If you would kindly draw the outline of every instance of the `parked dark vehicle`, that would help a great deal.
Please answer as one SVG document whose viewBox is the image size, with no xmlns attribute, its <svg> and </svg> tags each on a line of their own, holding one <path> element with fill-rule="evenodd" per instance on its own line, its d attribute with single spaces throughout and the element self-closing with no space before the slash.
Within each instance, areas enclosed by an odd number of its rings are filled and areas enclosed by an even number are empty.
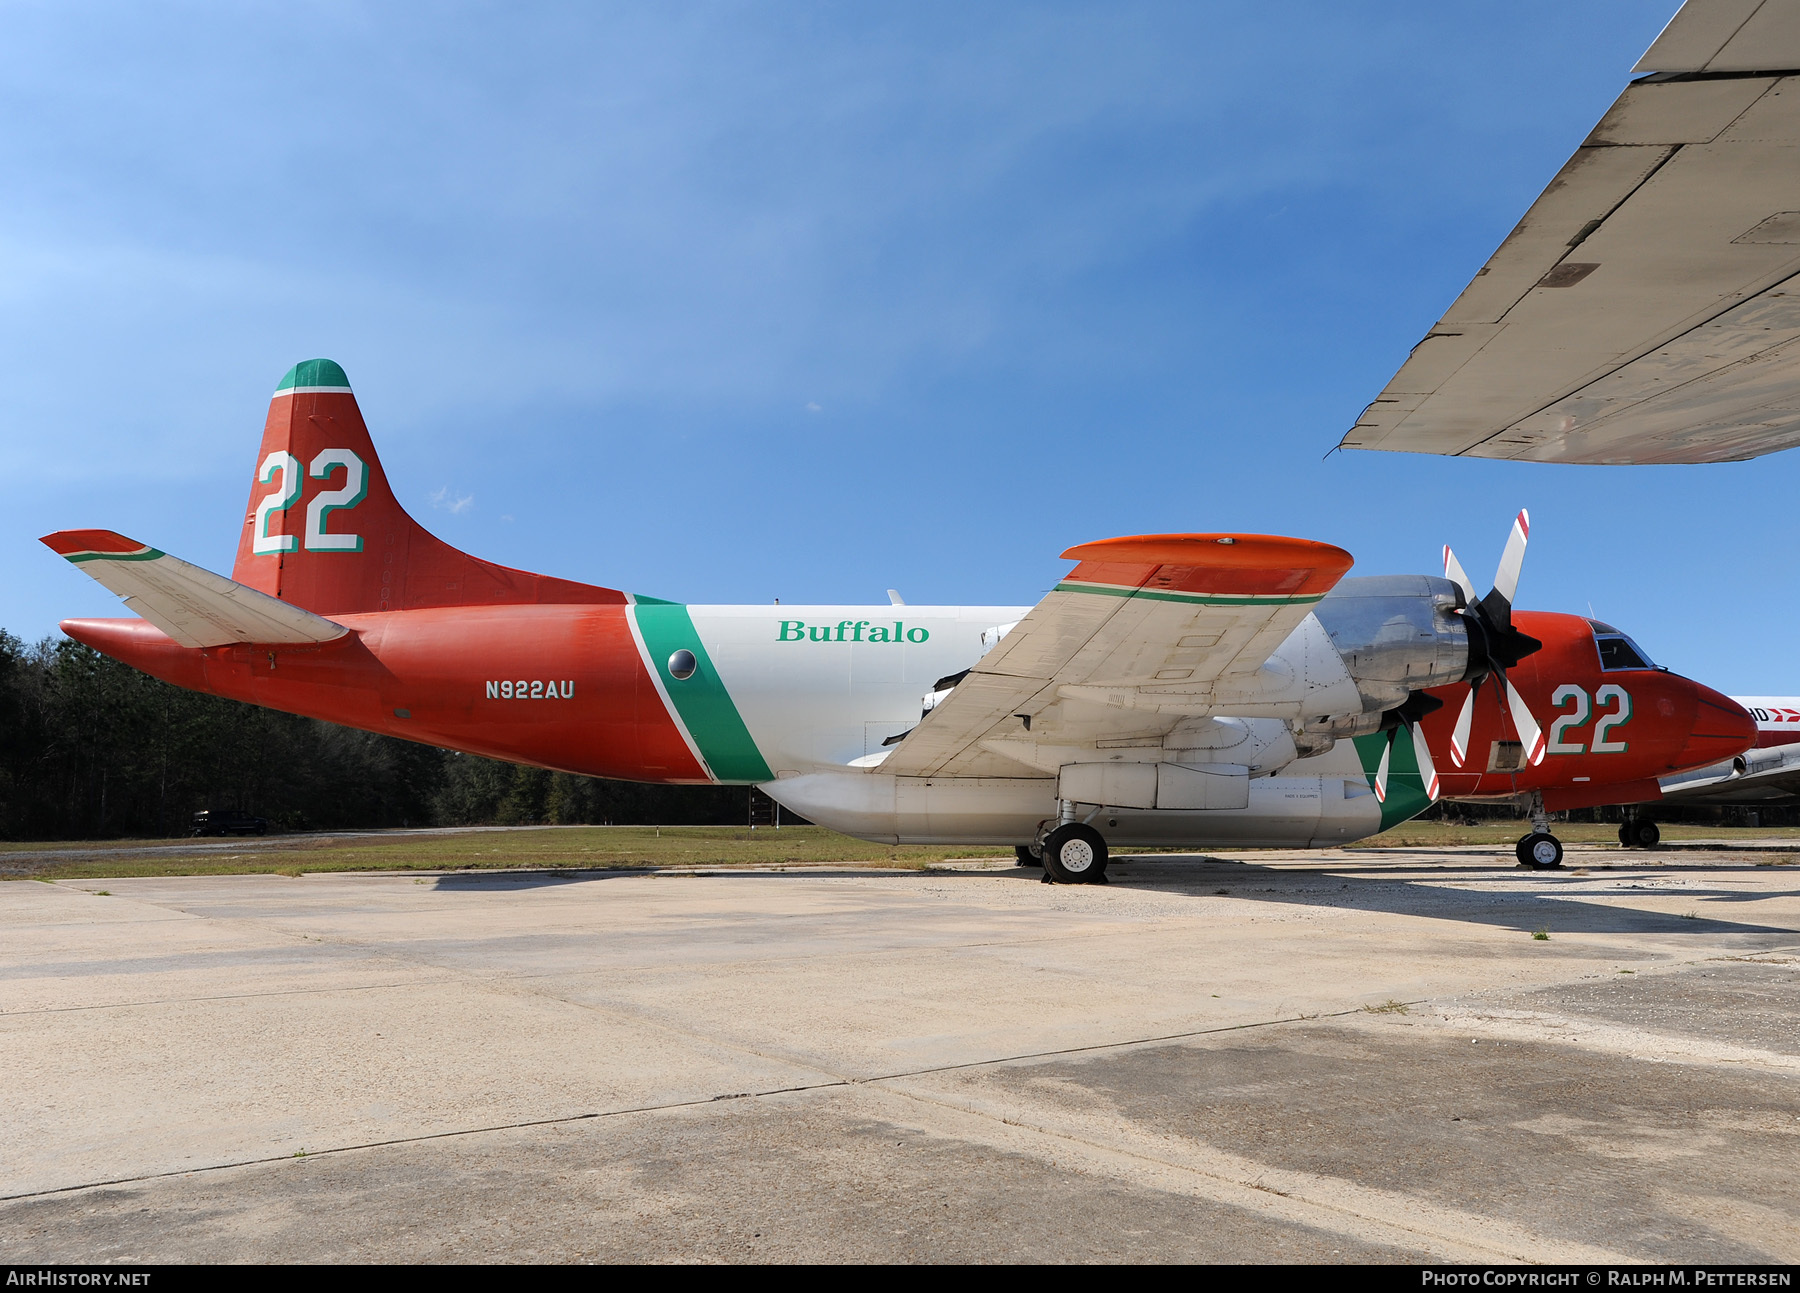
<svg viewBox="0 0 1800 1293">
<path fill-rule="evenodd" d="M 256 835 L 265 835 L 270 827 L 267 819 L 234 810 L 202 810 L 193 814 L 192 823 L 193 836 Z"/>
</svg>

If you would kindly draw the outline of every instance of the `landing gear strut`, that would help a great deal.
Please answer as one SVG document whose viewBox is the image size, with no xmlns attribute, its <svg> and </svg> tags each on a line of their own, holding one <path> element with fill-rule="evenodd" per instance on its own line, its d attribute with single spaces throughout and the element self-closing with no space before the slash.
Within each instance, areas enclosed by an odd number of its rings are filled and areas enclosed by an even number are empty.
<svg viewBox="0 0 1800 1293">
<path fill-rule="evenodd" d="M 1548 815 L 1544 808 L 1541 792 L 1532 792 L 1529 803 L 1533 831 L 1517 842 L 1515 851 L 1519 864 L 1532 869 L 1552 869 L 1561 867 L 1563 859 L 1563 845 L 1550 833 Z"/>
</svg>

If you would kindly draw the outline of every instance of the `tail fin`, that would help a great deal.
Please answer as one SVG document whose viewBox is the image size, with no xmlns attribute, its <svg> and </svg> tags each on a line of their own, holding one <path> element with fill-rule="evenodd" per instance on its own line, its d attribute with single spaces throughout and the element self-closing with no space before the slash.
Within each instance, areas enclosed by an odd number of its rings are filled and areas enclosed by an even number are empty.
<svg viewBox="0 0 1800 1293">
<path fill-rule="evenodd" d="M 333 361 L 315 358 L 288 370 L 271 401 L 233 572 L 234 581 L 322 615 L 452 606 L 546 603 L 623 603 L 627 597 L 618 591 L 511 569 L 470 556 L 437 539 L 410 517 L 394 498 L 343 369 Z"/>
</svg>

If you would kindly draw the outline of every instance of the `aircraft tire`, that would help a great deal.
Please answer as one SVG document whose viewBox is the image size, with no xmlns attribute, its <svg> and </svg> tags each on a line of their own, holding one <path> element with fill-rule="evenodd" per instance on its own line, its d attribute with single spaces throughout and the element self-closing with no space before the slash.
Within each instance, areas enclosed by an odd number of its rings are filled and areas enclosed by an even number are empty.
<svg viewBox="0 0 1800 1293">
<path fill-rule="evenodd" d="M 1015 845 L 1015 859 L 1016 865 L 1024 867 L 1037 867 L 1041 868 L 1044 864 L 1041 856 L 1035 852 L 1029 844 Z"/>
<path fill-rule="evenodd" d="M 1108 855 L 1106 843 L 1098 831 L 1083 823 L 1072 823 L 1058 828 L 1047 837 L 1042 854 L 1046 878 L 1058 883 L 1079 883 L 1104 884 Z"/>
<path fill-rule="evenodd" d="M 1561 867 L 1563 859 L 1563 845 L 1552 835 L 1540 832 L 1533 832 L 1522 838 L 1516 846 L 1515 852 L 1520 865 L 1533 869 L 1555 869 Z"/>
<path fill-rule="evenodd" d="M 1638 847 L 1646 849 L 1655 848 L 1660 842 L 1660 830 L 1655 822 L 1647 820 L 1640 820 L 1634 824 L 1634 838 L 1632 842 Z"/>
<path fill-rule="evenodd" d="M 1633 830 L 1634 822 L 1626 821 L 1620 824 L 1617 831 L 1617 837 L 1621 845 L 1627 847 L 1633 847 L 1635 842 L 1633 836 Z"/>
</svg>

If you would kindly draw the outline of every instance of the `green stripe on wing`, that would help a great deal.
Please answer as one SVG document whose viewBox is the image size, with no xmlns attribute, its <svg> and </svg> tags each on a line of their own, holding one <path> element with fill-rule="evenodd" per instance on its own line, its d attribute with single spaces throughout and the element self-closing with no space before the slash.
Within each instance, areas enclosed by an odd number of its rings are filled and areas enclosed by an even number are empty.
<svg viewBox="0 0 1800 1293">
<path fill-rule="evenodd" d="M 93 551 L 64 554 L 67 560 L 73 563 L 83 563 L 91 561 L 140 561 L 153 560 L 163 557 L 164 553 L 158 550 L 147 547 L 139 551 L 127 553 L 114 553 Z"/>
<path fill-rule="evenodd" d="M 1076 581 L 1064 581 L 1056 585 L 1053 591 L 1194 604 L 1239 606 L 1309 604 L 1322 600 L 1323 594 L 1292 597 L 1284 596 L 1184 593 L 1116 585 L 1105 585 Z"/>
</svg>

